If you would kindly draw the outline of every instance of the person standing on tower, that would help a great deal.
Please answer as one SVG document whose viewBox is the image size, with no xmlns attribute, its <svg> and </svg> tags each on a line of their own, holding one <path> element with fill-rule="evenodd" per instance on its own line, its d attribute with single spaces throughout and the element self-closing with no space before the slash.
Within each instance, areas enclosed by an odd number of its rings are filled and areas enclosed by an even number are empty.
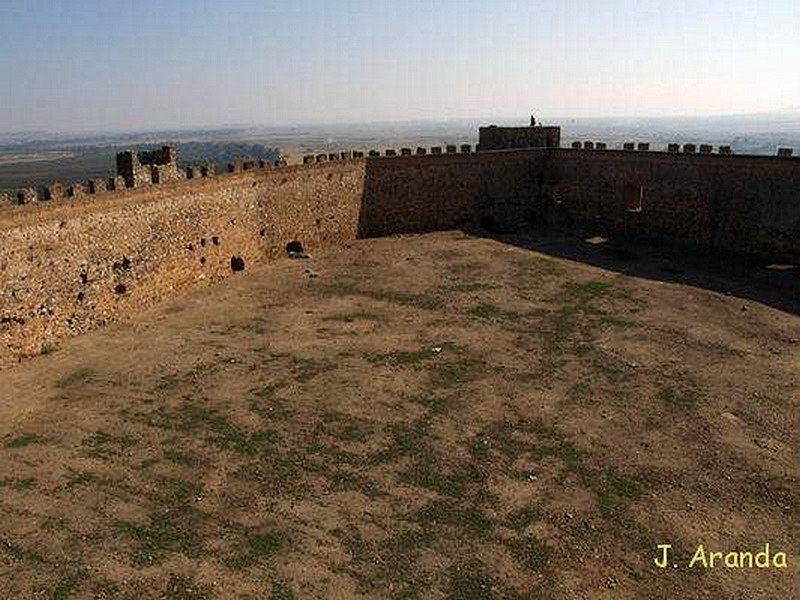
<svg viewBox="0 0 800 600">
<path fill-rule="evenodd" d="M 531 115 L 530 120 L 530 126 L 533 127 L 536 125 L 536 121 L 534 115 Z"/>
</svg>

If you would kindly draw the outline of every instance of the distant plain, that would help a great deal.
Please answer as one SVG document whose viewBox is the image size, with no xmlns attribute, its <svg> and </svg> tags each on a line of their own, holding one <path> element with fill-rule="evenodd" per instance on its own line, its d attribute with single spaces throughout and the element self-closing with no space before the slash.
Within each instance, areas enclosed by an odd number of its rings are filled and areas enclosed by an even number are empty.
<svg viewBox="0 0 800 600">
<path fill-rule="evenodd" d="M 179 163 L 184 166 L 210 161 L 223 165 L 235 159 L 273 159 L 282 153 L 291 162 L 298 162 L 303 154 L 358 149 L 376 149 L 470 143 L 477 144 L 479 126 L 491 124 L 506 125 L 525 125 L 527 118 L 516 118 L 455 119 L 420 121 L 269 126 L 253 125 L 140 132 L 98 132 L 66 133 L 32 132 L 0 133 L 0 193 L 11 192 L 26 186 L 42 187 L 53 181 L 71 182 L 111 176 L 115 168 L 115 154 L 123 149 L 146 147 L 171 142 L 179 146 Z M 748 115 L 693 118 L 553 118 L 544 120 L 545 124 L 559 124 L 562 128 L 562 146 L 577 140 L 604 141 L 612 148 L 619 148 L 625 141 L 650 142 L 652 150 L 664 149 L 668 143 L 727 144 L 738 154 L 775 155 L 778 147 L 792 147 L 800 154 L 800 110 L 792 109 L 786 111 Z"/>
</svg>

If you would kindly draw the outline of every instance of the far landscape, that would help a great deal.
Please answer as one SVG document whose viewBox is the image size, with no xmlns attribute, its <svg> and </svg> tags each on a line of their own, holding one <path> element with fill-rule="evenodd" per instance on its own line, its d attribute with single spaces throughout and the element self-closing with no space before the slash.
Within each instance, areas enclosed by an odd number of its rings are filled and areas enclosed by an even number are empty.
<svg viewBox="0 0 800 600">
<path fill-rule="evenodd" d="M 56 181 L 70 182 L 110 176 L 116 153 L 122 150 L 140 149 L 167 142 L 176 144 L 182 167 L 210 160 L 222 166 L 234 160 L 272 160 L 284 155 L 290 164 L 298 162 L 303 154 L 325 152 L 450 144 L 477 143 L 478 125 L 489 123 L 511 126 L 525 124 L 527 116 L 515 117 L 390 122 L 321 124 L 288 126 L 243 125 L 220 128 L 138 132 L 51 133 L 35 132 L 0 133 L 0 193 L 12 194 L 22 187 L 40 187 Z M 700 118 L 555 118 L 551 120 L 562 126 L 562 144 L 585 140 L 606 142 L 610 148 L 620 148 L 624 142 L 650 142 L 652 150 L 663 149 L 669 143 L 704 143 L 729 146 L 737 154 L 774 155 L 779 147 L 800 147 L 800 107 L 766 113 Z"/>
<path fill-rule="evenodd" d="M 799 600 L 800 587 L 800 1 L 796 0 L 435 0 L 135 0 L 0 0 L 0 600 Z"/>
</svg>

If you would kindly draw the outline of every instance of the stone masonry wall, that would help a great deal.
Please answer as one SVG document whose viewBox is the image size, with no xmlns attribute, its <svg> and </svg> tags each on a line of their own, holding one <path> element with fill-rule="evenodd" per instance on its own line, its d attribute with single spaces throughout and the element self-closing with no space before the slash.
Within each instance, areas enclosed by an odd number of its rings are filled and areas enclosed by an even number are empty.
<svg viewBox="0 0 800 600">
<path fill-rule="evenodd" d="M 132 189 L 108 191 L 0 208 L 0 367 L 53 348 L 61 338 L 95 328 L 197 286 L 209 284 L 285 254 L 286 244 L 297 239 L 310 251 L 362 237 L 479 226 L 489 229 L 511 228 L 523 222 L 589 226 L 603 231 L 664 239 L 760 255 L 775 261 L 800 261 L 800 158 L 536 148 L 490 152 L 413 154 L 404 152 L 366 158 L 336 158 L 291 167 L 253 168 L 218 176 L 207 170 L 208 176 Z"/>
<path fill-rule="evenodd" d="M 490 153 L 425 155 L 373 158 L 367 162 L 360 219 L 359 232 L 364 238 L 408 232 L 421 232 L 481 225 L 490 229 L 514 227 L 529 217 L 537 189 L 543 178 L 548 152 L 519 151 Z"/>
<path fill-rule="evenodd" d="M 553 152 L 545 189 L 550 219 L 594 224 L 610 231 L 762 256 L 776 260 L 798 261 L 800 257 L 800 160 L 789 158 L 648 152 L 593 151 L 562 149 Z"/>
<path fill-rule="evenodd" d="M 541 126 L 509 127 L 493 126 L 479 127 L 479 147 L 480 151 L 519 148 L 558 148 L 560 144 L 560 126 Z"/>
<path fill-rule="evenodd" d="M 92 329 L 192 288 L 234 275 L 232 258 L 243 259 L 245 269 L 284 254 L 287 242 L 298 239 L 310 250 L 356 238 L 364 177 L 364 161 L 350 161 L 305 168 L 268 169 L 119 192 L 110 192 L 79 200 L 8 207 L 0 215 L 0 367 L 54 347 L 60 338 Z"/>
</svg>

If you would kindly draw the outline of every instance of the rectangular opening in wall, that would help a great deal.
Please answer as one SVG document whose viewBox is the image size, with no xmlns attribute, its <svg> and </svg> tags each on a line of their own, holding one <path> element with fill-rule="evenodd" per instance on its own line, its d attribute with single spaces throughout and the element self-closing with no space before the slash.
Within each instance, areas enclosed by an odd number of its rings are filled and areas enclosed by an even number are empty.
<svg viewBox="0 0 800 600">
<path fill-rule="evenodd" d="M 637 213 L 643 212 L 644 204 L 644 185 L 638 182 L 633 182 L 624 185 L 623 190 L 623 202 L 626 212 Z"/>
</svg>

